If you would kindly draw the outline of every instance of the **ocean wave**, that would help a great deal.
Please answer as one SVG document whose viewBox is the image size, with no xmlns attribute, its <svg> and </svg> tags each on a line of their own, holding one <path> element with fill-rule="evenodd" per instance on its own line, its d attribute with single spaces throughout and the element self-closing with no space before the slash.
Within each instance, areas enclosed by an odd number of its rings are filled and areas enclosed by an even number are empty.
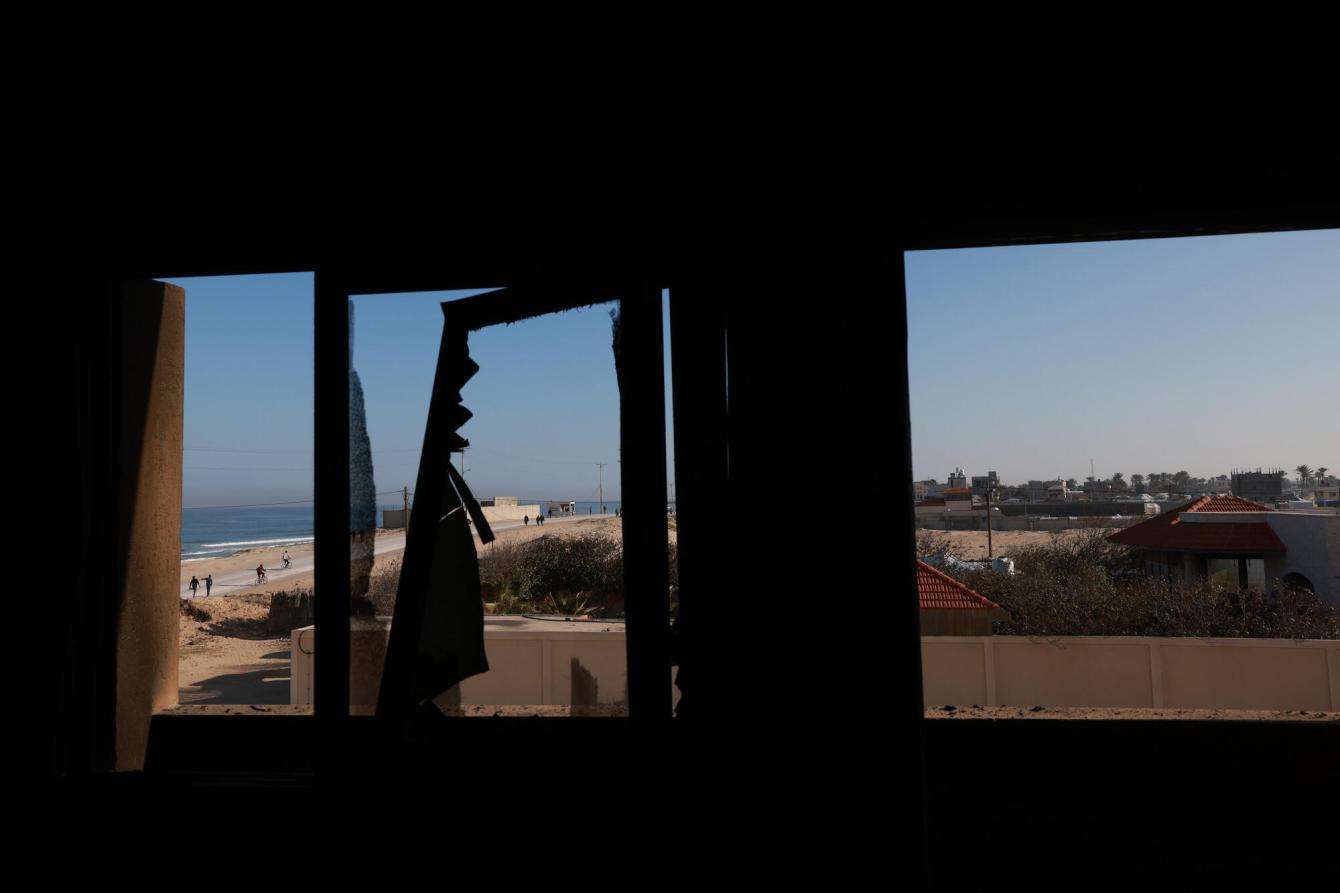
<svg viewBox="0 0 1340 893">
<path fill-rule="evenodd" d="M 207 549 L 214 548 L 283 544 L 301 544 L 314 542 L 314 536 L 307 536 L 303 537 L 291 537 L 272 539 L 213 543 L 202 543 L 201 546 Z M 185 553 L 189 555 L 198 553 Z"/>
</svg>

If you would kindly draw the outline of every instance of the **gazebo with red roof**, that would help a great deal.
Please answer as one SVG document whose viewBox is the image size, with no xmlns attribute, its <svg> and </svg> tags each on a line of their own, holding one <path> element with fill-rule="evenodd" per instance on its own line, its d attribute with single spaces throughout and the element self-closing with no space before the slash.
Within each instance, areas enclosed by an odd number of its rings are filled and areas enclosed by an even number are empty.
<svg viewBox="0 0 1340 893">
<path fill-rule="evenodd" d="M 921 635 L 988 635 L 992 633 L 991 620 L 1005 617 L 1004 609 L 982 596 L 964 584 L 918 559 L 917 564 L 917 579 L 920 614 Z"/>
<path fill-rule="evenodd" d="M 1106 538 L 1111 542 L 1141 550 L 1151 571 L 1173 579 L 1194 579 L 1236 565 L 1238 585 L 1245 589 L 1249 583 L 1249 561 L 1262 561 L 1285 555 L 1287 547 L 1264 517 L 1258 517 L 1256 513 L 1272 512 L 1270 508 L 1234 495 L 1217 494 L 1205 496 L 1114 533 Z M 1234 515 L 1219 521 L 1214 515 Z"/>
</svg>

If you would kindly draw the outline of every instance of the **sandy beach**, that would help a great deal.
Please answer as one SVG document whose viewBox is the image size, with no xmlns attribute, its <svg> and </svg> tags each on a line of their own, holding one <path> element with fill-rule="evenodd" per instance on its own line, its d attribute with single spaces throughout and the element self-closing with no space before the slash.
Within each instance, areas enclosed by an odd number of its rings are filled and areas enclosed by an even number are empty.
<svg viewBox="0 0 1340 893">
<path fill-rule="evenodd" d="M 288 548 L 294 567 L 286 572 L 279 566 L 283 548 L 257 548 L 222 557 L 181 563 L 183 596 L 189 596 L 187 585 L 193 575 L 201 579 L 212 573 L 217 582 L 210 597 L 205 597 L 203 584 L 180 618 L 179 692 L 182 705 L 239 704 L 287 704 L 289 700 L 289 638 L 265 629 L 270 597 L 274 592 L 313 587 L 313 543 Z M 544 526 L 509 524 L 495 526 L 496 541 L 488 545 L 476 545 L 482 555 L 498 545 L 526 542 L 544 535 L 567 537 L 597 535 L 618 538 L 622 536 L 621 519 L 608 516 L 575 516 L 548 520 Z M 404 531 L 377 531 L 374 573 L 403 557 Z M 265 585 L 256 586 L 254 568 L 263 563 L 272 576 Z"/>
</svg>

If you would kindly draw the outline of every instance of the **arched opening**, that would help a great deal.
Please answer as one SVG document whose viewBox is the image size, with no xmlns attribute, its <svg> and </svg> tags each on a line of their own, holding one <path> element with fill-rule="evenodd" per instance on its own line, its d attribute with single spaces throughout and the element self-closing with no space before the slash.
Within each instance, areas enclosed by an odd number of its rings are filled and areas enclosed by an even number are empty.
<svg viewBox="0 0 1340 893">
<path fill-rule="evenodd" d="M 1307 577 L 1300 573 L 1296 572 L 1291 572 L 1284 575 L 1280 581 L 1285 584 L 1292 587 L 1305 590 L 1309 592 L 1315 592 L 1313 584 Z"/>
</svg>

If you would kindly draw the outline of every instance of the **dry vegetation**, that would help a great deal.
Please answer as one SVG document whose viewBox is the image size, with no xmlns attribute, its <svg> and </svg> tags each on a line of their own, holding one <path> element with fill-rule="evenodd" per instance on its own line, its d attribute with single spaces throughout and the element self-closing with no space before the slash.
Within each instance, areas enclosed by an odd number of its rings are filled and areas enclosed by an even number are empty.
<svg viewBox="0 0 1340 893">
<path fill-rule="evenodd" d="M 623 565 L 621 541 L 602 533 L 586 533 L 579 535 L 545 535 L 522 542 L 497 542 L 481 552 L 479 559 L 481 585 L 485 602 L 498 614 L 535 613 L 612 618 L 623 617 Z M 401 569 L 398 560 L 373 574 L 369 595 L 379 615 L 392 613 Z M 674 542 L 669 543 L 672 605 L 678 590 Z"/>
<path fill-rule="evenodd" d="M 1105 635 L 1283 638 L 1340 638 L 1340 611 L 1321 603 L 1313 593 L 1281 585 L 1243 591 L 1202 580 L 1189 583 L 1169 582 L 1149 576 L 1129 551 L 1106 542 L 1105 532 L 1088 532 L 1077 535 L 1054 535 L 1049 542 L 1012 551 L 1017 573 L 1013 576 L 987 571 L 945 570 L 1008 611 L 1008 619 L 993 624 L 996 634 L 1040 636 Z M 918 554 L 929 554 L 942 545 L 932 531 L 922 531 L 918 538 Z"/>
</svg>

